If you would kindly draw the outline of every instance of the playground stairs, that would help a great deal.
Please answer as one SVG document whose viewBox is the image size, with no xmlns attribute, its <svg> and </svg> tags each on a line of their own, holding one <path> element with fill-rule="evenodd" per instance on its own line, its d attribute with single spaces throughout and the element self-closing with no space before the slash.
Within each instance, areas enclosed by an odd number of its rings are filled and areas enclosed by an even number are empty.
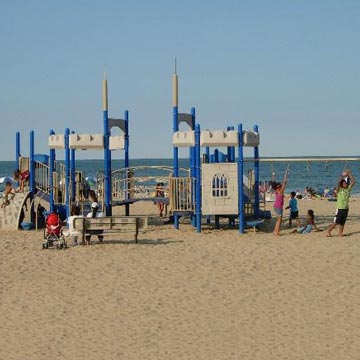
<svg viewBox="0 0 360 360">
<path fill-rule="evenodd" d="M 19 229 L 19 224 L 21 216 L 21 212 L 31 192 L 26 192 L 24 193 L 16 193 L 15 197 L 10 201 L 10 204 L 0 209 L 0 230 L 15 230 Z"/>
</svg>

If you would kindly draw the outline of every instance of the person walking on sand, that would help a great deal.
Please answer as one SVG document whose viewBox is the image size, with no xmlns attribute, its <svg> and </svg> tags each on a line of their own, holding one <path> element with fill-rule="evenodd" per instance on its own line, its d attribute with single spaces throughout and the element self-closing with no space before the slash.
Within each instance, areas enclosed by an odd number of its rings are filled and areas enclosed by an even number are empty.
<svg viewBox="0 0 360 360">
<path fill-rule="evenodd" d="M 333 223 L 328 227 L 327 234 L 328 237 L 331 237 L 331 233 L 334 228 L 339 224 L 339 236 L 343 236 L 344 226 L 347 219 L 349 208 L 349 204 L 348 206 L 351 191 L 356 182 L 354 177 L 350 171 L 347 171 L 346 177 L 343 176 L 340 180 L 338 184 L 337 191 L 337 208 Z"/>
<path fill-rule="evenodd" d="M 276 221 L 273 233 L 274 235 L 278 236 L 280 235 L 280 231 L 283 214 L 284 198 L 284 194 L 286 186 L 288 173 L 288 169 L 284 172 L 284 177 L 282 183 L 273 183 L 272 186 L 275 192 L 275 199 L 273 207 L 276 215 Z"/>
</svg>

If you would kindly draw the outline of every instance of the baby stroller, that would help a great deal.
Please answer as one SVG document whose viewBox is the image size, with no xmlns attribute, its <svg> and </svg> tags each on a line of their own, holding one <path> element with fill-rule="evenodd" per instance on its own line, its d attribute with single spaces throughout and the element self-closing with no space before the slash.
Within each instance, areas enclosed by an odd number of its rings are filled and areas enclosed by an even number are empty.
<svg viewBox="0 0 360 360">
<path fill-rule="evenodd" d="M 45 241 L 43 244 L 43 249 L 48 249 L 49 247 L 53 247 L 56 241 L 56 249 L 65 249 L 67 246 L 62 230 L 62 226 L 60 218 L 58 214 L 52 212 L 46 216 L 45 222 L 44 237 Z"/>
</svg>

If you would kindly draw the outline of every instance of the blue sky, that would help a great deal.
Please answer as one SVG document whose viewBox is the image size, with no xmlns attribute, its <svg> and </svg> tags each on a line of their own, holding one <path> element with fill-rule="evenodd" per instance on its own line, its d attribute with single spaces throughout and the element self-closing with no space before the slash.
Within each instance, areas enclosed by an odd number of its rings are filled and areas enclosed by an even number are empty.
<svg viewBox="0 0 360 360">
<path fill-rule="evenodd" d="M 105 63 L 109 87 L 109 113 L 111 117 L 122 117 L 125 109 L 130 111 L 130 153 L 133 158 L 172 157 L 172 76 L 175 56 L 178 64 L 180 112 L 189 112 L 192 106 L 196 107 L 197 119 L 203 129 L 222 129 L 241 122 L 246 130 L 258 123 L 261 135 L 260 156 L 287 156 L 334 155 L 359 156 L 360 81 L 359 68 L 360 1 L 355 0 L 249 1 L 131 0 L 83 0 L 41 1 L 13 0 L 1 2 L 0 23 L 1 56 L 0 117 L 1 121 L 0 160 L 13 160 L 15 156 L 15 132 L 21 131 L 23 155 L 28 153 L 29 130 L 35 130 L 36 153 L 48 153 L 47 140 L 50 128 L 61 134 L 67 127 L 79 133 L 102 133 L 101 83 Z M 78 152 L 78 158 L 102 158 L 102 152 Z M 122 159 L 123 153 L 119 150 L 112 157 Z"/>
</svg>

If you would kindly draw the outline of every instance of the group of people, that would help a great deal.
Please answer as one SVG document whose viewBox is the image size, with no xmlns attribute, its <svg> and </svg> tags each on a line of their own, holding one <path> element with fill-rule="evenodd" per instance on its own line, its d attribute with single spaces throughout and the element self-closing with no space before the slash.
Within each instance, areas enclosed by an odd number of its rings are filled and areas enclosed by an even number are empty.
<svg viewBox="0 0 360 360">
<path fill-rule="evenodd" d="M 333 223 L 328 226 L 327 231 L 327 236 L 330 237 L 333 230 L 339 225 L 339 236 L 344 236 L 344 228 L 347 218 L 349 210 L 349 205 L 350 193 L 355 184 L 356 180 L 350 170 L 345 170 L 338 182 L 338 185 L 336 189 L 336 198 L 337 204 L 336 211 Z M 304 234 L 310 233 L 312 230 L 319 231 L 321 230 L 316 226 L 314 212 L 311 208 L 307 212 L 306 224 L 302 225 L 300 223 L 296 192 L 291 192 L 289 203 L 285 208 L 290 210 L 289 219 L 289 226 L 292 227 L 293 221 L 296 222 L 297 228 L 292 232 Z M 274 191 L 275 197 L 274 205 L 273 205 L 276 216 L 276 221 L 273 234 L 277 236 L 280 235 L 281 223 L 282 223 L 285 194 L 285 190 L 288 178 L 288 172 L 286 169 L 282 183 L 273 182 L 272 186 Z"/>
</svg>

